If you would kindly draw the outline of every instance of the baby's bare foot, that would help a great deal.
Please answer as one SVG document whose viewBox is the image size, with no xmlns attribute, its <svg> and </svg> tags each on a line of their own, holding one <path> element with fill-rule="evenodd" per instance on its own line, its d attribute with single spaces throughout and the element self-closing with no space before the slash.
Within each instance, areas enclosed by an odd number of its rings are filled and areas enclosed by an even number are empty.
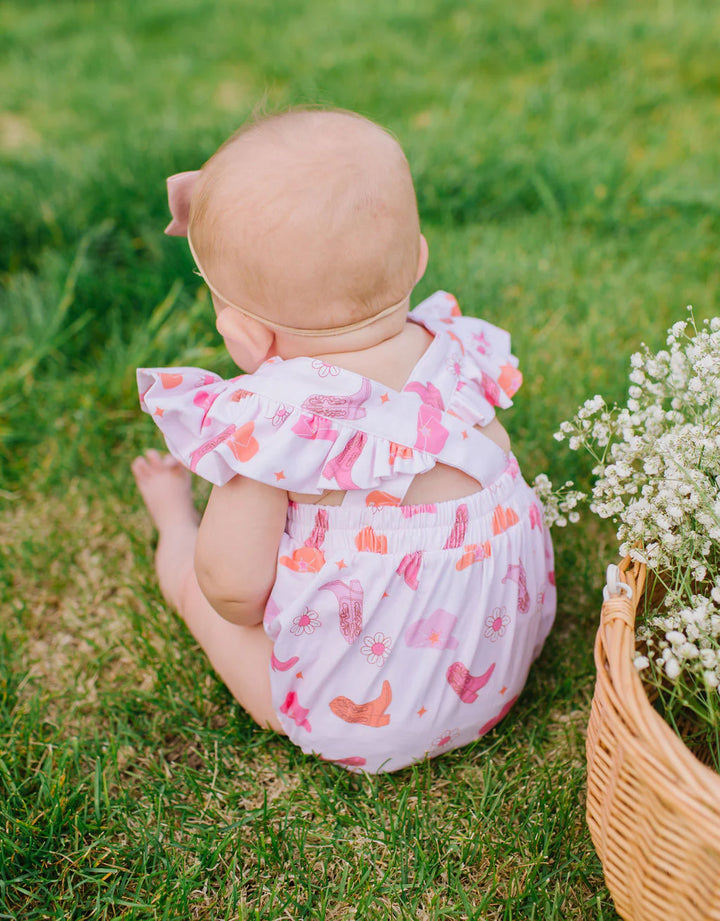
<svg viewBox="0 0 720 921">
<path fill-rule="evenodd" d="M 190 524 L 196 529 L 199 517 L 193 503 L 190 473 L 169 454 L 161 454 L 154 450 L 149 450 L 142 456 L 135 458 L 131 465 L 131 469 L 140 492 L 153 522 L 160 533 L 167 529 Z"/>
</svg>

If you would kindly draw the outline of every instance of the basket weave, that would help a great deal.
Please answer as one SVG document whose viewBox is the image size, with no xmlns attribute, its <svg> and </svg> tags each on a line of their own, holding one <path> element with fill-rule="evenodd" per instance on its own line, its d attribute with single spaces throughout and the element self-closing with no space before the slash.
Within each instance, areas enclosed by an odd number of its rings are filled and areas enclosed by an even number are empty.
<svg viewBox="0 0 720 921">
<path fill-rule="evenodd" d="M 650 704 L 632 661 L 635 645 L 635 613 L 645 578 L 645 568 L 626 560 L 621 566 L 621 578 L 633 591 L 632 601 L 621 594 L 604 602 L 595 645 L 596 682 L 587 737 L 588 784 L 587 819 L 593 843 L 601 860 L 607 884 L 619 914 L 628 921 L 720 921 L 720 776 L 695 758 Z"/>
</svg>

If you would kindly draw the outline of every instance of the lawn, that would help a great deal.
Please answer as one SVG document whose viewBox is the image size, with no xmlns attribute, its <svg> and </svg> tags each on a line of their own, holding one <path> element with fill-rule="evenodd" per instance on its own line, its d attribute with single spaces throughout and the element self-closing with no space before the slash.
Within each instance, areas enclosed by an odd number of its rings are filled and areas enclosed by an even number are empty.
<svg viewBox="0 0 720 921">
<path fill-rule="evenodd" d="M 133 372 L 138 365 L 194 364 L 227 374 L 207 300 L 184 242 L 164 237 L 166 174 L 197 167 L 253 110 L 316 102 L 355 109 L 392 129 L 411 161 L 431 259 L 416 300 L 440 287 L 455 293 L 463 309 L 510 329 L 526 382 L 504 420 L 527 478 L 545 470 L 554 481 L 587 480 L 588 467 L 551 438 L 559 423 L 594 392 L 618 399 L 625 391 L 629 356 L 641 341 L 660 348 L 666 328 L 693 303 L 698 319 L 716 314 L 720 244 L 718 10 L 702 0 L 573 0 L 396 0 L 255 0 L 52 0 L 6 0 L 0 7 L 0 190 L 0 764 L 0 919 L 390 919 L 512 921 L 617 919 L 584 820 L 584 736 L 593 684 L 592 648 L 605 566 L 616 558 L 612 529 L 589 518 L 556 536 L 559 607 L 556 626 L 516 708 L 476 745 L 394 775 L 367 779 L 305 757 L 285 741 L 255 728 L 216 679 L 184 628 L 162 602 L 152 570 L 153 535 L 128 471 L 131 458 L 160 439 L 138 407 Z"/>
</svg>

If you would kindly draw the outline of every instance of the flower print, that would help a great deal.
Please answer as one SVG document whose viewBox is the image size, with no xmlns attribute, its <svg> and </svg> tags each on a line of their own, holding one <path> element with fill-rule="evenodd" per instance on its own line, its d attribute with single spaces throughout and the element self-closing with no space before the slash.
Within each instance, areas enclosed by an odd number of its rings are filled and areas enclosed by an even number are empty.
<svg viewBox="0 0 720 921">
<path fill-rule="evenodd" d="M 315 633 L 313 632 L 322 625 L 317 612 L 306 607 L 303 613 L 295 617 L 290 628 L 291 633 L 296 636 Z"/>
<path fill-rule="evenodd" d="M 510 622 L 510 617 L 506 613 L 506 608 L 503 606 L 502 608 L 498 607 L 493 610 L 493 613 L 486 618 L 484 635 L 493 642 L 504 635 Z"/>
<path fill-rule="evenodd" d="M 454 739 L 459 735 L 459 729 L 450 729 L 442 732 L 439 736 L 432 740 L 433 749 L 442 749 L 447 747 L 451 742 Z"/>
<path fill-rule="evenodd" d="M 459 378 L 462 374 L 462 365 L 460 360 L 458 356 L 454 355 L 453 354 L 447 364 L 447 368 L 455 377 Z"/>
<path fill-rule="evenodd" d="M 275 427 L 281 426 L 291 414 L 291 411 L 287 409 L 285 405 L 280 403 L 272 416 L 268 415 L 266 418 L 271 419 L 271 424 Z"/>
<path fill-rule="evenodd" d="M 319 377 L 324 378 L 330 376 L 337 376 L 339 373 L 339 368 L 335 366 L 318 359 L 312 361 L 311 367 L 316 371 Z"/>
<path fill-rule="evenodd" d="M 366 636 L 360 651 L 367 659 L 369 663 L 381 668 L 390 652 L 392 644 L 392 639 L 379 632 L 371 636 Z"/>
</svg>

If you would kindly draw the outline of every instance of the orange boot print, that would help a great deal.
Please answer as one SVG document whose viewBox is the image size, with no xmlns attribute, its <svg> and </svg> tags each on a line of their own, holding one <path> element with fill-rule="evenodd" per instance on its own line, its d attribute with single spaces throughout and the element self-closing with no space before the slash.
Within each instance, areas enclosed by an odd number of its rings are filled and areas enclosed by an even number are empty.
<svg viewBox="0 0 720 921">
<path fill-rule="evenodd" d="M 390 715 L 384 712 L 391 703 L 392 695 L 390 684 L 386 679 L 383 683 L 380 695 L 375 699 L 363 704 L 358 704 L 346 697 L 340 696 L 333 699 L 329 705 L 333 713 L 345 722 L 360 724 L 372 727 L 384 727 L 390 722 Z"/>
</svg>

